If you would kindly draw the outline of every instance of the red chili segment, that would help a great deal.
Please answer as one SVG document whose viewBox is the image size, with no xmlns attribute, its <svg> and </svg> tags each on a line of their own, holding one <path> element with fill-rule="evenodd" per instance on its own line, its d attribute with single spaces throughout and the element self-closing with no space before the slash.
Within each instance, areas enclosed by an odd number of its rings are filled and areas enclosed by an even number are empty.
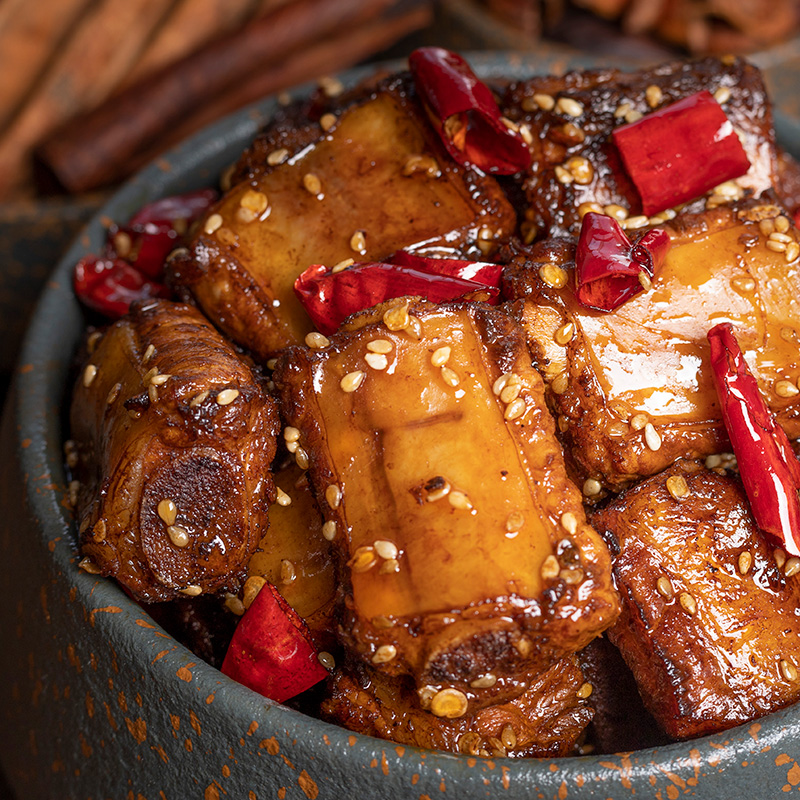
<svg viewBox="0 0 800 800">
<path fill-rule="evenodd" d="M 640 194 L 643 214 L 651 215 L 701 196 L 717 185 L 745 174 L 750 169 L 750 163 L 736 132 L 721 106 L 708 91 L 704 90 L 646 115 L 638 121 L 616 128 L 611 135 L 628 173 Z"/>
<path fill-rule="evenodd" d="M 312 265 L 301 274 L 294 284 L 294 291 L 319 331 L 327 335 L 336 331 L 344 319 L 354 313 L 371 307 L 386 300 L 404 296 L 419 296 L 436 303 L 453 300 L 474 292 L 485 292 L 487 301 L 495 305 L 499 300 L 499 288 L 480 282 L 438 273 L 429 268 L 425 271 L 395 264 L 364 262 L 335 273 L 320 265 Z M 419 259 L 429 265 L 439 259 Z"/>
<path fill-rule="evenodd" d="M 264 696 L 281 703 L 305 691 L 327 677 L 327 671 L 319 662 L 316 651 L 304 622 L 284 599 L 273 585 L 266 583 L 238 623 L 220 670 L 229 677 Z"/>
<path fill-rule="evenodd" d="M 630 240 L 616 220 L 604 214 L 589 212 L 584 216 L 576 252 L 576 296 L 579 302 L 586 307 L 602 311 L 610 312 L 641 292 L 648 281 L 652 281 L 660 270 L 671 242 L 667 232 L 658 228 L 652 229 L 634 243 Z"/>
<path fill-rule="evenodd" d="M 143 206 L 125 226 L 112 226 L 109 231 L 107 255 L 126 259 L 149 277 L 157 279 L 161 277 L 166 257 L 177 245 L 191 224 L 204 214 L 217 198 L 217 192 L 210 188 L 163 198 Z"/>
<path fill-rule="evenodd" d="M 730 323 L 722 323 L 711 329 L 707 334 L 711 349 L 711 367 L 726 429 L 739 467 L 740 475 L 756 521 L 760 528 L 778 539 L 789 554 L 800 556 L 800 501 L 797 494 L 800 489 L 800 466 L 785 432 L 777 423 L 759 391 L 756 380 L 749 370 Z"/>
<path fill-rule="evenodd" d="M 424 47 L 413 51 L 409 57 L 409 67 L 426 110 L 450 155 L 460 164 L 476 166 L 484 172 L 496 174 L 514 174 L 530 166 L 531 155 L 528 147 L 519 133 L 505 124 L 491 91 L 474 73 L 467 63 L 460 55 L 439 47 Z"/>
<path fill-rule="evenodd" d="M 73 272 L 73 284 L 76 295 L 88 307 L 110 318 L 118 318 L 126 314 L 132 302 L 155 297 L 169 297 L 168 288 L 160 283 L 149 279 L 142 273 L 125 261 L 117 258 L 100 258 L 93 256 L 86 256 L 77 263 Z"/>
</svg>

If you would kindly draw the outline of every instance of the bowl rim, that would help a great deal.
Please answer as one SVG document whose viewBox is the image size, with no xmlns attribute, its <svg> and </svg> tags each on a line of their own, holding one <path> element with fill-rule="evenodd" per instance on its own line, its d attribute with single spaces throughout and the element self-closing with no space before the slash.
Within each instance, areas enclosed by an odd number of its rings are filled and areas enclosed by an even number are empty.
<svg viewBox="0 0 800 800">
<path fill-rule="evenodd" d="M 71 269 L 79 257 L 99 251 L 109 220 L 126 220 L 138 207 L 160 196 L 209 185 L 255 135 L 278 106 L 272 96 L 212 124 L 140 171 L 108 199 L 60 260 L 36 306 L 23 343 L 12 389 L 16 411 L 16 449 L 24 474 L 28 476 L 27 498 L 46 542 L 55 543 L 51 550 L 58 567 L 77 589 L 77 600 L 91 610 L 113 605 L 122 611 L 104 625 L 120 624 L 117 618 L 134 621 L 147 614 L 113 582 L 77 570 L 74 525 L 64 502 L 66 483 L 60 447 L 65 438 L 57 408 L 69 392 L 67 377 L 71 359 L 83 325 L 82 313 L 71 289 Z M 535 786 L 557 791 L 565 774 L 582 774 L 586 783 L 602 786 L 605 798 L 608 781 L 625 774 L 635 786 L 652 787 L 647 777 L 659 770 L 696 776 L 698 763 L 714 772 L 734 769 L 744 760 L 752 760 L 766 741 L 781 742 L 787 735 L 800 740 L 800 703 L 746 724 L 714 735 L 625 754 L 503 760 L 496 787 L 510 783 L 529 791 Z M 395 744 L 349 731 L 277 704 L 237 684 L 203 661 L 194 666 L 195 682 L 230 699 L 222 707 L 240 709 L 241 718 L 254 719 L 299 736 L 313 728 L 333 742 L 335 751 L 358 752 L 363 759 L 380 758 Z M 517 77 L 598 65 L 597 59 L 586 57 L 541 59 L 532 53 L 466 53 L 465 57 L 483 78 Z M 450 775 L 489 760 L 407 747 L 414 755 L 415 770 L 424 762 L 427 769 Z M 402 62 L 393 61 L 350 69 L 338 75 L 348 87 L 382 67 L 402 68 Z M 777 130 L 791 139 L 793 150 L 800 149 L 800 125 L 779 115 Z M 175 641 L 175 658 L 185 664 L 198 658 Z M 306 83 L 292 91 L 293 96 L 306 96 L 316 84 Z M 477 783 L 467 776 L 462 786 L 479 797 Z M 570 797 L 583 796 L 571 789 Z"/>
</svg>

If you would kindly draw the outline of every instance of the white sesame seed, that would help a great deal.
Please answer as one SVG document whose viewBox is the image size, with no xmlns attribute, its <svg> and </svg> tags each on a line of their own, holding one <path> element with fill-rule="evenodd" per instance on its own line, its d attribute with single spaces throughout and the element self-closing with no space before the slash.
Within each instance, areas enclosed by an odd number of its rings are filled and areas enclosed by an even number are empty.
<svg viewBox="0 0 800 800">
<path fill-rule="evenodd" d="M 324 538 L 328 541 L 333 541 L 336 535 L 337 529 L 337 523 L 333 520 L 328 520 L 323 524 L 322 529 L 322 533 Z"/>
<path fill-rule="evenodd" d="M 546 557 L 541 566 L 540 572 L 542 579 L 547 580 L 555 578 L 560 574 L 560 566 L 556 557 L 551 554 Z"/>
<path fill-rule="evenodd" d="M 674 592 L 671 582 L 666 576 L 662 575 L 658 579 L 656 583 L 656 589 L 661 596 L 667 599 L 672 599 Z"/>
<path fill-rule="evenodd" d="M 326 669 L 330 671 L 334 670 L 336 665 L 334 656 L 330 653 L 326 651 L 321 651 L 317 654 L 317 658 L 320 664 Z"/>
<path fill-rule="evenodd" d="M 390 643 L 385 645 L 382 645 L 377 648 L 371 659 L 372 663 L 377 664 L 382 664 L 390 662 L 396 657 L 397 653 L 396 647 Z"/>
<path fill-rule="evenodd" d="M 312 349 L 324 349 L 330 345 L 330 341 L 327 337 L 320 333 L 315 331 L 311 331 L 305 337 L 305 342 L 308 347 Z"/>
<path fill-rule="evenodd" d="M 360 370 L 356 370 L 345 375 L 340 382 L 340 386 L 343 391 L 347 393 L 351 393 L 355 391 L 359 388 L 363 381 L 366 373 Z"/>
<path fill-rule="evenodd" d="M 206 219 L 204 226 L 204 231 L 208 236 L 214 233 L 223 225 L 223 219 L 221 215 L 217 213 L 213 213 Z"/>
<path fill-rule="evenodd" d="M 660 87 L 654 84 L 650 84 L 645 91 L 646 102 L 650 108 L 655 108 L 663 101 L 663 93 Z"/>
<path fill-rule="evenodd" d="M 336 274 L 347 269 L 352 266 L 355 262 L 353 258 L 348 258 L 341 261 L 334 265 L 331 269 L 331 273 Z"/>
<path fill-rule="evenodd" d="M 189 403 L 190 407 L 195 407 L 203 403 L 208 397 L 210 393 L 207 389 L 204 391 L 199 393 L 192 398 Z"/>
<path fill-rule="evenodd" d="M 175 523 L 177 516 L 177 506 L 170 498 L 164 498 L 159 503 L 157 507 L 158 516 L 168 525 L 172 525 Z"/>
<path fill-rule="evenodd" d="M 322 192 L 322 184 L 320 179 L 315 173 L 306 173 L 303 177 L 303 186 L 308 192 L 316 197 L 320 196 Z"/>
<path fill-rule="evenodd" d="M 497 681 L 497 676 L 492 673 L 484 673 L 484 674 L 470 682 L 470 687 L 476 689 L 490 688 L 496 685 Z"/>
<path fill-rule="evenodd" d="M 800 558 L 794 557 L 790 557 L 785 563 L 784 574 L 787 578 L 796 575 L 800 572 Z"/>
<path fill-rule="evenodd" d="M 122 383 L 116 383 L 110 390 L 105 402 L 109 405 L 113 404 L 118 397 L 121 391 L 122 387 Z"/>
<path fill-rule="evenodd" d="M 379 371 L 384 370 L 388 367 L 388 360 L 385 354 L 374 353 L 370 352 L 365 355 L 365 361 L 371 368 Z"/>
<path fill-rule="evenodd" d="M 298 428 L 291 426 L 286 426 L 283 433 L 283 437 L 286 442 L 295 442 L 299 440 L 300 436 L 300 431 Z"/>
<path fill-rule="evenodd" d="M 309 464 L 309 458 L 307 453 L 302 447 L 297 447 L 294 453 L 295 458 L 295 462 L 299 468 L 304 470 L 308 468 Z"/>
<path fill-rule="evenodd" d="M 584 108 L 582 104 L 570 97 L 559 97 L 556 103 L 556 110 L 561 113 L 573 117 L 580 117 L 584 112 Z"/>
<path fill-rule="evenodd" d="M 682 592 L 679 596 L 679 602 L 682 607 L 688 614 L 693 615 L 696 613 L 697 608 L 695 599 L 689 592 Z"/>
<path fill-rule="evenodd" d="M 164 384 L 172 377 L 171 375 L 162 373 L 154 376 L 150 381 L 151 385 L 160 386 Z"/>
<path fill-rule="evenodd" d="M 443 381 L 450 387 L 455 387 L 459 385 L 460 379 L 457 373 L 453 370 L 446 366 L 442 366 L 441 369 L 441 376 Z"/>
<path fill-rule="evenodd" d="M 185 528 L 175 525 L 169 525 L 167 528 L 167 534 L 174 545 L 180 548 L 188 546 L 190 539 L 188 532 Z"/>
<path fill-rule="evenodd" d="M 387 560 L 392 559 L 398 559 L 399 551 L 396 544 L 388 540 L 376 540 L 373 544 L 375 551 L 378 555 L 380 557 Z"/>
<path fill-rule="evenodd" d="M 602 489 L 601 483 L 595 479 L 590 478 L 585 481 L 582 488 L 583 494 L 588 497 L 592 497 L 601 493 Z"/>
<path fill-rule="evenodd" d="M 285 161 L 289 155 L 289 151 L 285 148 L 280 148 L 268 154 L 267 161 L 268 165 L 275 166 Z"/>
<path fill-rule="evenodd" d="M 555 106 L 555 99 L 551 95 L 544 93 L 535 93 L 532 98 L 535 105 L 542 110 L 552 110 Z M 526 110 L 532 110 L 531 108 Z"/>
<path fill-rule="evenodd" d="M 146 349 L 143 355 L 142 360 L 142 364 L 145 365 L 149 360 L 156 352 L 155 348 L 153 344 L 149 344 Z"/>
<path fill-rule="evenodd" d="M 673 498 L 678 500 L 686 497 L 689 493 L 688 483 L 683 476 L 673 475 L 668 478 L 666 482 L 666 487 L 669 493 Z"/>
<path fill-rule="evenodd" d="M 731 89 L 725 86 L 721 86 L 715 90 L 714 95 L 715 100 L 720 104 L 725 104 L 729 100 L 731 96 Z"/>
<path fill-rule="evenodd" d="M 576 534 L 578 527 L 578 520 L 575 514 L 571 512 L 565 512 L 561 517 L 560 522 L 566 531 L 572 536 Z"/>
<path fill-rule="evenodd" d="M 276 486 L 276 503 L 280 506 L 285 507 L 291 505 L 291 497 L 284 491 L 279 487 Z"/>
<path fill-rule="evenodd" d="M 282 559 L 280 563 L 280 580 L 282 584 L 287 585 L 293 582 L 297 576 L 294 564 L 289 559 Z"/>
<path fill-rule="evenodd" d="M 371 352 L 378 354 L 387 354 L 391 352 L 393 348 L 393 343 L 387 339 L 374 339 L 367 343 L 366 348 Z"/>
<path fill-rule="evenodd" d="M 652 423 L 648 422 L 645 426 L 644 431 L 645 442 L 648 448 L 653 451 L 658 451 L 662 444 L 660 435 L 658 433 Z"/>
<path fill-rule="evenodd" d="M 335 509 L 339 507 L 341 503 L 342 493 L 340 487 L 336 484 L 330 484 L 325 491 L 325 496 L 327 504 L 332 508 Z"/>
<path fill-rule="evenodd" d="M 522 383 L 510 383 L 504 387 L 500 393 L 499 398 L 502 403 L 509 404 L 518 398 L 522 390 Z"/>
<path fill-rule="evenodd" d="M 507 404 L 504 414 L 504 419 L 508 421 L 512 421 L 523 416 L 526 410 L 526 404 L 523 398 L 518 398 Z"/>
<path fill-rule="evenodd" d="M 798 672 L 796 666 L 786 659 L 781 659 L 779 663 L 779 667 L 782 677 L 786 680 L 792 682 L 796 681 L 798 677 Z"/>
<path fill-rule="evenodd" d="M 575 326 L 572 322 L 568 322 L 557 329 L 553 337 L 556 344 L 563 346 L 570 342 L 574 338 L 575 330 Z"/>
<path fill-rule="evenodd" d="M 224 389 L 217 394 L 216 401 L 219 406 L 227 406 L 237 399 L 240 393 L 238 389 Z"/>
<path fill-rule="evenodd" d="M 434 351 L 431 356 L 431 364 L 435 367 L 441 367 L 445 365 L 449 359 L 451 354 L 451 346 L 441 346 Z"/>
<path fill-rule="evenodd" d="M 366 236 L 364 230 L 356 230 L 351 236 L 349 242 L 350 248 L 354 251 L 363 254 L 366 249 Z"/>
<path fill-rule="evenodd" d="M 785 258 L 786 262 L 791 262 L 797 259 L 800 254 L 800 245 L 797 241 L 793 241 L 787 244 L 785 252 Z"/>
<path fill-rule="evenodd" d="M 738 570 L 741 575 L 746 575 L 750 571 L 753 561 L 752 554 L 748 551 L 744 551 L 739 555 L 737 563 Z"/>
<path fill-rule="evenodd" d="M 95 378 L 98 372 L 98 368 L 92 364 L 88 364 L 85 368 L 83 372 L 82 380 L 83 386 L 87 388 L 91 385 Z"/>
<path fill-rule="evenodd" d="M 468 699 L 464 693 L 456 689 L 448 688 L 437 691 L 431 699 L 430 704 L 430 710 L 436 717 L 453 718 L 457 718 L 465 715 L 468 709 Z"/>
<path fill-rule="evenodd" d="M 473 506 L 467 495 L 462 491 L 456 490 L 452 490 L 447 495 L 450 505 L 454 508 L 460 510 L 471 510 Z"/>
</svg>

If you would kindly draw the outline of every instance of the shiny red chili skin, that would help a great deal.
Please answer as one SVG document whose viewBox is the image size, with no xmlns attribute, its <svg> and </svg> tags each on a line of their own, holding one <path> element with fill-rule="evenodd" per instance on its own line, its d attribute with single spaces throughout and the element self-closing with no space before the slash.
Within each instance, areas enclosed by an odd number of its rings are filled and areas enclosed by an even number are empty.
<svg viewBox="0 0 800 800">
<path fill-rule="evenodd" d="M 614 129 L 612 137 L 628 174 L 636 187 L 642 203 L 642 213 L 649 216 L 701 196 L 717 185 L 745 174 L 750 169 L 750 162 L 734 128 L 721 106 L 709 91 L 705 90 L 647 114 L 638 120 Z"/>
<path fill-rule="evenodd" d="M 110 227 L 106 252 L 111 257 L 119 256 L 126 259 L 149 277 L 155 279 L 161 278 L 166 257 L 180 242 L 184 233 L 189 226 L 211 207 L 219 194 L 211 188 L 162 198 L 144 206 L 135 214 L 126 225 Z M 128 252 L 118 252 L 121 233 L 127 235 L 130 246 Z"/>
<path fill-rule="evenodd" d="M 584 216 L 576 252 L 576 298 L 585 307 L 606 312 L 611 312 L 644 290 L 639 276 L 643 271 L 652 282 L 660 270 L 671 243 L 669 236 L 663 229 L 653 228 L 635 242 L 631 241 L 616 220 L 604 214 L 589 212 Z"/>
<path fill-rule="evenodd" d="M 712 372 L 726 429 L 738 464 L 740 475 L 756 522 L 760 528 L 777 539 L 790 555 L 800 556 L 800 466 L 785 432 L 777 423 L 760 392 L 756 380 L 748 368 L 730 323 L 722 323 L 711 329 L 707 335 L 710 346 Z"/>
<path fill-rule="evenodd" d="M 455 259 L 425 257 L 414 254 L 404 250 L 398 250 L 387 259 L 387 263 L 416 269 L 420 271 L 458 278 L 477 282 L 487 287 L 499 287 L 503 268 L 502 264 L 496 264 L 488 262 L 478 262 Z"/>
<path fill-rule="evenodd" d="M 149 279 L 141 272 L 124 260 L 116 258 L 101 258 L 94 256 L 86 256 L 77 263 L 73 272 L 73 285 L 75 293 L 84 305 L 114 320 L 126 314 L 132 302 L 157 297 L 169 297 L 168 288 L 161 283 Z"/>
<path fill-rule="evenodd" d="M 281 703 L 305 691 L 326 678 L 328 673 L 318 660 L 317 653 L 305 624 L 272 584 L 266 583 L 238 623 L 221 667 L 223 674 L 264 696 Z"/>
<path fill-rule="evenodd" d="M 486 292 L 486 301 L 492 304 L 499 302 L 499 289 L 478 282 L 392 264 L 365 262 L 334 273 L 322 265 L 312 265 L 303 272 L 295 282 L 294 291 L 318 330 L 326 335 L 335 332 L 343 320 L 352 314 L 371 307 L 386 300 L 404 296 L 419 296 L 436 303 L 453 300 L 474 292 Z"/>
<path fill-rule="evenodd" d="M 530 150 L 519 133 L 504 124 L 499 109 L 490 89 L 476 76 L 468 64 L 460 55 L 439 47 L 424 47 L 413 51 L 409 57 L 409 66 L 418 92 L 432 122 L 449 153 L 458 163 L 477 167 L 486 173 L 499 174 L 514 174 L 527 168 L 531 162 Z M 458 119 L 464 133 L 463 142 L 457 142 L 448 134 L 447 121 L 452 118 Z"/>
</svg>

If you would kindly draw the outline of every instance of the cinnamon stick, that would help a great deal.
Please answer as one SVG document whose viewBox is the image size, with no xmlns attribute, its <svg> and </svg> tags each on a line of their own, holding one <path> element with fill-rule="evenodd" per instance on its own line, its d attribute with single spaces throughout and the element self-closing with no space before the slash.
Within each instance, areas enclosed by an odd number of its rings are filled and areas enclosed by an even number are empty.
<svg viewBox="0 0 800 800">
<path fill-rule="evenodd" d="M 31 148 L 48 132 L 75 114 L 98 104 L 110 93 L 138 56 L 144 43 L 158 26 L 170 3 L 166 0 L 101 0 L 92 6 L 57 57 L 50 64 L 46 75 L 0 139 L 0 198 L 6 197 L 26 181 L 30 167 L 28 157 Z"/>
<path fill-rule="evenodd" d="M 195 0 L 179 0 L 156 35 L 146 48 L 133 68 L 125 78 L 119 89 L 130 86 L 203 46 L 213 39 L 238 28 L 254 15 L 255 10 L 253 0 L 206 0 L 202 3 Z"/>
<path fill-rule="evenodd" d="M 153 160 L 165 151 L 199 130 L 226 115 L 268 96 L 298 85 L 348 68 L 387 48 L 404 36 L 429 25 L 432 20 L 432 9 L 426 1 L 389 19 L 379 19 L 304 49 L 264 73 L 257 73 L 235 91 L 220 96 L 216 102 L 203 107 L 151 147 L 140 151 L 131 162 L 117 164 L 116 180 L 120 180 Z"/>
<path fill-rule="evenodd" d="M 52 136 L 39 148 L 38 157 L 54 174 L 66 189 L 77 192 L 106 184 L 115 177 L 107 165 L 123 163 L 148 146 L 198 108 L 229 88 L 239 84 L 257 72 L 279 63 L 310 43 L 347 28 L 353 29 L 377 16 L 392 4 L 391 0 L 298 0 L 249 23 L 240 30 L 219 39 L 175 64 L 158 72 L 149 80 L 131 87 L 86 116 L 75 119 Z"/>
<path fill-rule="evenodd" d="M 5 0 L 0 6 L 0 131 L 4 128 L 25 100 L 32 92 L 36 83 L 45 72 L 50 60 L 88 5 L 90 0 L 51 0 L 47 2 L 32 2 L 28 0 Z"/>
</svg>

